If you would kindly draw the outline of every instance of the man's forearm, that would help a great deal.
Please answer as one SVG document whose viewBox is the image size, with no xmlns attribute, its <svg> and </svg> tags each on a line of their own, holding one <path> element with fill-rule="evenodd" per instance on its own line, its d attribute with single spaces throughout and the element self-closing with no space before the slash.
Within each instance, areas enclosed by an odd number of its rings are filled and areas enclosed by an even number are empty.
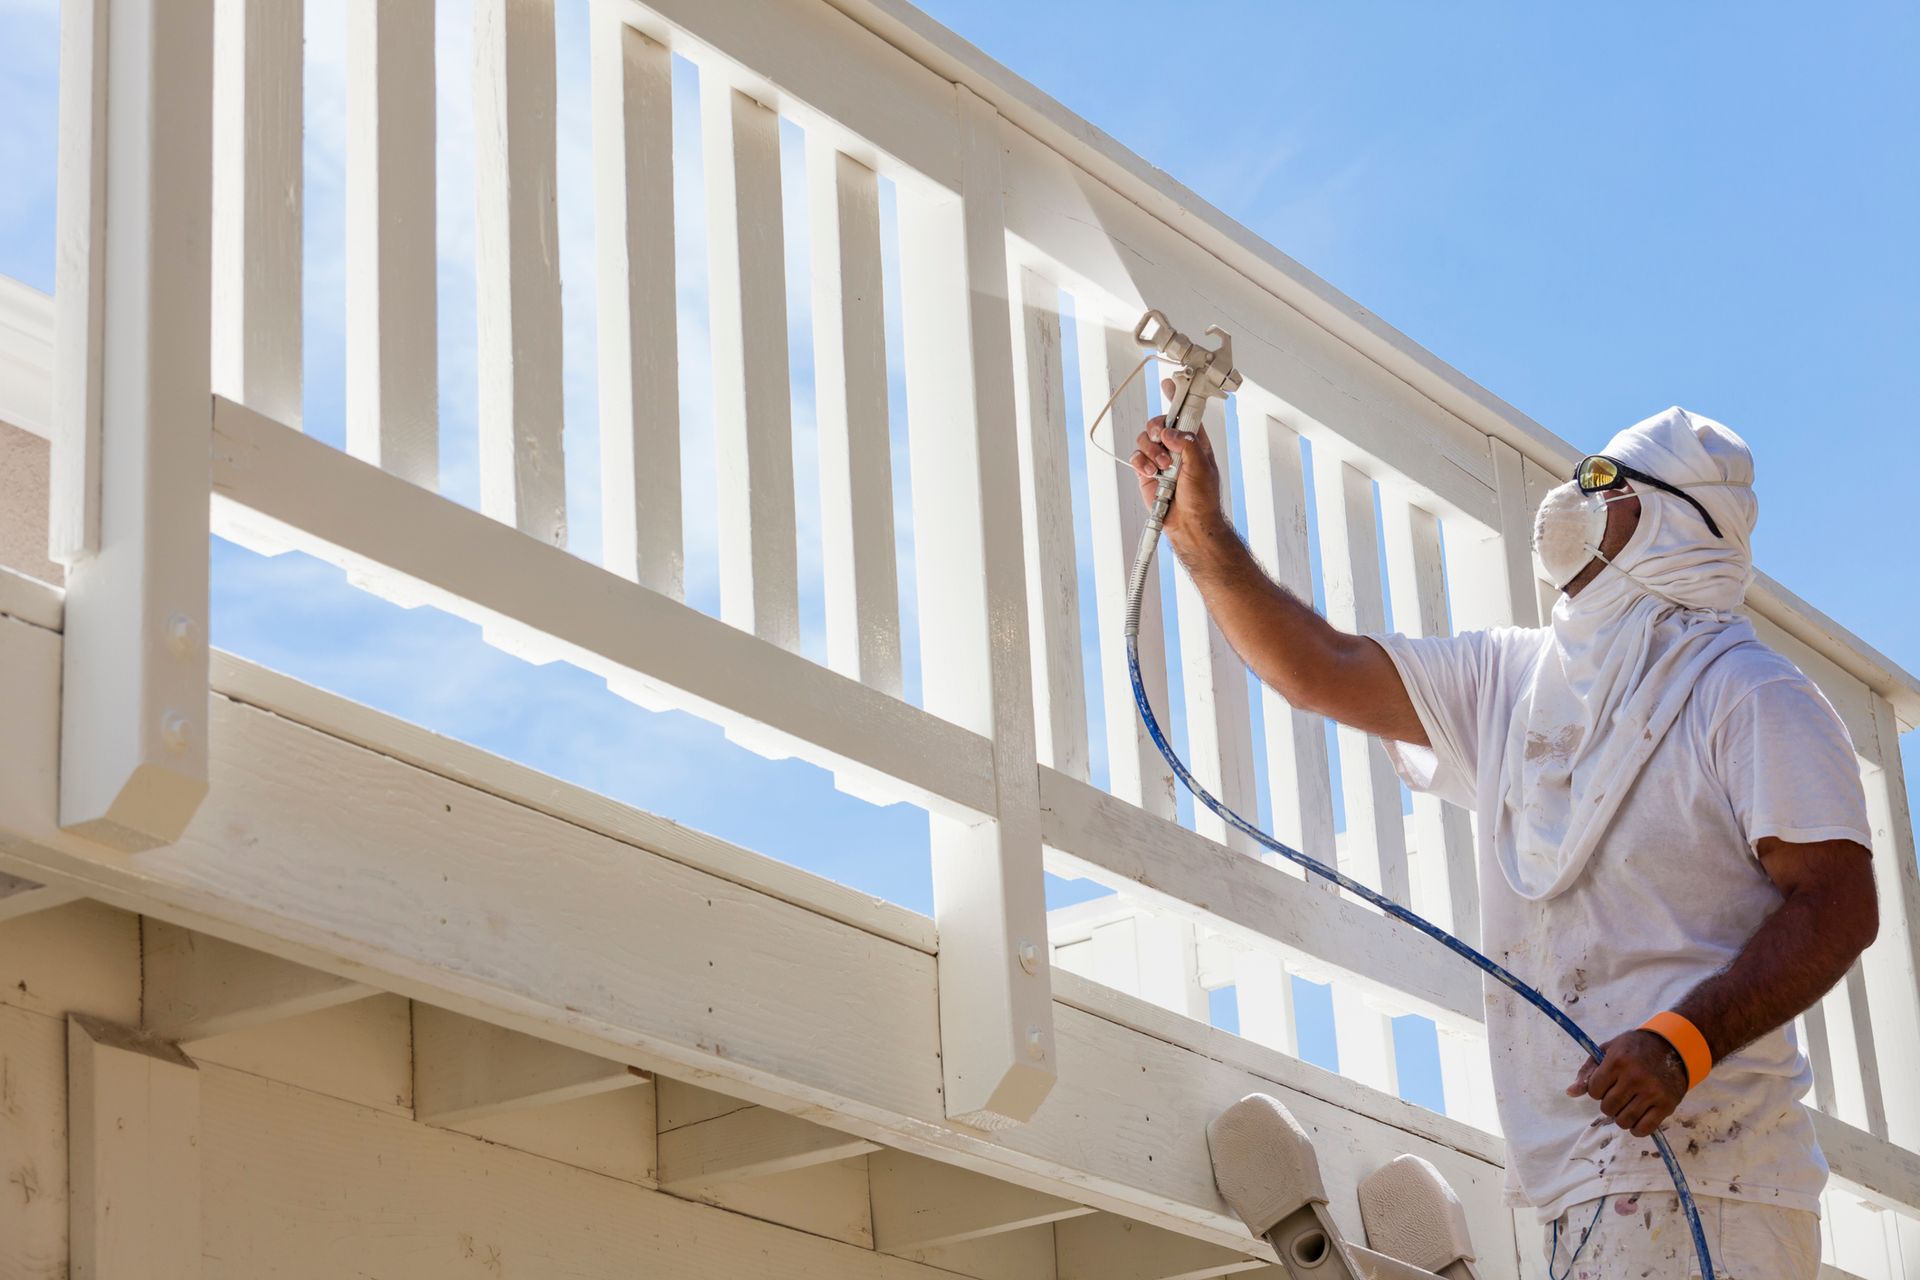
<svg viewBox="0 0 1920 1280">
<path fill-rule="evenodd" d="M 1850 915 L 1817 893 L 1802 891 L 1791 896 L 1758 929 L 1729 967 L 1696 986 L 1675 1008 L 1703 1034 L 1717 1062 L 1802 1013 L 1843 978 L 1861 950 L 1859 931 L 1841 925 L 1835 915 Z"/>
<path fill-rule="evenodd" d="M 1194 582 L 1208 610 L 1230 645 L 1257 677 L 1293 706 L 1332 715 L 1336 709 L 1321 702 L 1336 681 L 1340 650 L 1354 639 L 1336 630 L 1305 603 L 1270 578 L 1229 523 L 1222 520 L 1174 544 L 1176 554 Z"/>
</svg>

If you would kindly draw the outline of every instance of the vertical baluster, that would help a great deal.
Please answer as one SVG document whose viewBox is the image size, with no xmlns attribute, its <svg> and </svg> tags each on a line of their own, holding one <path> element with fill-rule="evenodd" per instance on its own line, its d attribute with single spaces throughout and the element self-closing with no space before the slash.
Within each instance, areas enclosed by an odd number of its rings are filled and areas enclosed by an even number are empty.
<svg viewBox="0 0 1920 1280">
<path fill-rule="evenodd" d="M 1187 921 L 1157 914 L 1141 908 L 1132 920 L 1138 975 L 1136 995 L 1164 1009 L 1201 1022 L 1209 1021 L 1208 992 L 1200 985 L 1195 928 Z"/>
<path fill-rule="evenodd" d="M 774 112 L 727 84 L 716 68 L 701 69 L 702 129 L 709 223 L 709 303 L 714 372 L 721 612 L 726 621 L 792 651 L 799 648 L 797 561 L 778 116 Z"/>
<path fill-rule="evenodd" d="M 1088 777 L 1088 741 L 1079 626 L 1078 580 L 1065 432 L 1064 387 L 1057 286 L 1031 270 L 1021 270 L 1018 299 L 1022 327 L 1013 347 L 1028 602 L 1039 761 L 1079 779 Z"/>
<path fill-rule="evenodd" d="M 1910 1066 L 1920 1062 L 1920 867 L 1917 863 L 1899 740 L 1899 726 L 1892 704 L 1876 694 L 1871 703 L 1880 762 L 1863 777 L 1868 803 L 1879 904 L 1879 934 L 1861 963 L 1881 1061 Z M 1909 1150 L 1920 1150 L 1920 1089 L 1907 1085 L 1886 1090 L 1885 1109 L 1888 1138 Z M 1909 1229 L 1915 1247 L 1920 1250 L 1920 1225 Z"/>
<path fill-rule="evenodd" d="M 1884 1114 L 1879 1097 L 1877 1060 L 1872 1052 L 1870 1022 L 1861 1016 L 1866 1011 L 1856 978 L 1860 970 L 1857 964 L 1840 983 L 1823 997 L 1820 1005 L 1827 1033 L 1827 1045 L 1832 1071 L 1832 1092 L 1837 1116 L 1853 1126 L 1873 1132 L 1876 1116 L 1884 1133 Z"/>
<path fill-rule="evenodd" d="M 61 135 L 62 173 L 91 173 L 99 181 L 61 187 L 62 250 L 91 256 L 74 274 L 97 282 L 101 325 L 62 327 L 55 361 L 80 394 L 63 400 L 56 524 L 84 538 L 92 510 L 98 512 L 96 551 L 71 561 L 66 586 L 59 822 L 92 839 L 131 850 L 176 841 L 207 788 L 209 510 L 213 8 L 210 0 L 115 0 L 108 15 L 76 2 L 62 15 L 63 72 L 76 74 L 105 118 L 77 119 Z M 84 411 L 97 395 L 98 419 Z"/>
<path fill-rule="evenodd" d="M 1171 771 L 1152 742 L 1137 711 L 1124 656 L 1124 620 L 1128 572 L 1146 519 L 1134 472 L 1093 448 L 1088 449 L 1087 478 L 1103 699 L 1111 792 L 1158 816 L 1171 818 L 1176 812 Z M 1142 355 L 1126 330 L 1108 325 L 1090 304 L 1084 304 L 1075 321 L 1083 409 L 1089 424 Z M 1163 622 L 1158 575 L 1149 576 L 1142 602 L 1138 651 L 1143 683 L 1159 716 L 1169 716 Z M 1132 452 L 1134 437 L 1146 421 L 1146 393 L 1137 379 L 1118 399 L 1097 432 L 1096 443 L 1124 459 Z"/>
<path fill-rule="evenodd" d="M 1310 607 L 1313 596 L 1301 448 L 1298 435 L 1276 417 L 1251 407 L 1243 394 L 1240 439 L 1243 460 L 1249 546 L 1270 577 Z M 1292 707 L 1264 684 L 1261 692 L 1274 834 L 1282 841 L 1322 859 L 1332 859 L 1335 847 L 1331 784 L 1323 718 Z"/>
<path fill-rule="evenodd" d="M 807 144 L 813 295 L 813 335 L 821 488 L 821 513 L 828 663 L 832 668 L 897 696 L 903 690 L 880 246 L 878 177 L 871 168 L 840 152 L 822 137 L 810 135 Z"/>
<path fill-rule="evenodd" d="M 614 8 L 595 6 L 591 18 L 599 401 L 604 567 L 676 600 L 683 595 L 683 547 L 670 54 L 667 49 L 628 25 Z"/>
<path fill-rule="evenodd" d="M 1516 450 L 1502 441 L 1490 438 L 1488 442 L 1494 466 L 1499 510 L 1499 527 L 1494 537 L 1448 539 L 1449 576 L 1454 585 L 1456 612 L 1462 629 L 1501 625 L 1529 627 L 1540 625 L 1541 617 L 1532 564 L 1531 531 L 1535 506 L 1528 501 L 1523 460 Z"/>
<path fill-rule="evenodd" d="M 482 509 L 488 514 L 552 545 L 566 545 L 566 508 L 562 427 L 562 312 L 557 243 L 555 45 L 552 0 L 475 0 L 476 333 L 479 374 L 479 463 Z"/>
<path fill-rule="evenodd" d="M 212 335 L 212 390 L 291 426 L 301 425 L 301 260 L 303 5 L 300 0 L 217 0 L 215 17 Z"/>
<path fill-rule="evenodd" d="M 109 36 L 110 0 L 72 0 L 64 5 L 59 25 L 58 122 L 54 344 L 51 395 L 52 435 L 49 466 L 49 559 L 67 566 L 99 550 L 102 354 L 104 350 L 105 218 L 107 207 Z"/>
<path fill-rule="evenodd" d="M 1024 645 L 1027 624 L 1017 458 L 1006 446 L 1014 409 L 999 117 L 967 88 L 955 86 L 960 191 L 902 185 L 900 243 L 915 539 L 926 708 L 990 738 L 998 789 L 995 821 L 967 824 L 936 815 L 930 818 L 945 1096 L 948 1115 L 997 1128 L 1029 1119 L 1053 1086 L 1055 1067 L 1030 664 Z"/>
<path fill-rule="evenodd" d="M 427 488 L 439 487 L 435 142 L 435 26 L 433 5 L 397 5 L 378 0 L 353 0 L 348 9 L 346 199 L 346 423 L 348 452 Z"/>
<path fill-rule="evenodd" d="M 1377 634 L 1385 625 L 1372 481 L 1324 443 L 1313 450 L 1327 620 L 1344 631 Z M 1399 902 L 1407 901 L 1409 885 L 1398 780 L 1381 746 L 1357 730 L 1341 725 L 1337 732 L 1346 823 L 1342 869 Z M 1333 993 L 1336 1035 L 1342 1072 L 1389 1093 L 1397 1093 L 1397 1070 L 1390 1017 L 1378 1009 L 1368 997 L 1337 981 Z"/>
<path fill-rule="evenodd" d="M 1239 1034 L 1244 1038 L 1296 1056 L 1299 1051 L 1290 973 L 1278 955 L 1241 948 L 1235 952 L 1234 978 L 1239 1019 Z"/>
<path fill-rule="evenodd" d="M 1419 843 L 1414 905 L 1431 919 L 1476 946 L 1479 939 L 1479 897 L 1475 878 L 1473 837 L 1468 813 L 1427 793 L 1414 796 L 1413 828 Z M 1447 635 L 1447 617 L 1439 526 L 1432 513 L 1395 497 L 1382 504 L 1388 572 L 1396 628 L 1404 634 L 1417 637 Z"/>
<path fill-rule="evenodd" d="M 1479 900 L 1474 868 L 1475 850 L 1470 814 L 1429 794 L 1414 795 L 1412 867 L 1413 907 L 1474 946 L 1480 941 Z M 1396 629 L 1412 637 L 1447 634 L 1446 597 L 1439 524 L 1433 514 L 1397 495 L 1383 497 L 1382 509 L 1389 583 Z M 1497 1128 L 1486 1038 L 1443 1029 L 1437 1038 L 1447 1113 L 1487 1128 Z"/>
<path fill-rule="evenodd" d="M 1178 628 L 1185 695 L 1189 765 L 1199 782 L 1242 816 L 1253 814 L 1256 796 L 1251 749 L 1251 725 L 1245 666 L 1209 617 L 1200 593 L 1182 566 L 1175 571 Z M 1231 463 L 1223 407 L 1218 399 L 1208 401 L 1204 422 L 1219 466 L 1222 505 L 1231 506 Z M 1260 852 L 1257 844 L 1202 806 L 1195 806 L 1195 830 L 1248 855 Z"/>
<path fill-rule="evenodd" d="M 1534 568 L 1531 550 L 1531 532 L 1534 516 L 1548 492 L 1563 481 L 1530 459 L 1525 459 L 1523 466 L 1526 526 L 1527 535 L 1522 544 L 1526 559 L 1526 579 L 1533 590 L 1538 617 L 1543 623 L 1551 620 L 1554 605 L 1560 594 L 1558 589 L 1538 576 Z"/>
<path fill-rule="evenodd" d="M 1814 1106 L 1823 1113 L 1839 1116 L 1833 1083 L 1833 1066 L 1823 1005 L 1817 1002 L 1802 1013 L 1797 1021 L 1800 1044 L 1808 1059 L 1813 1076 Z"/>
</svg>

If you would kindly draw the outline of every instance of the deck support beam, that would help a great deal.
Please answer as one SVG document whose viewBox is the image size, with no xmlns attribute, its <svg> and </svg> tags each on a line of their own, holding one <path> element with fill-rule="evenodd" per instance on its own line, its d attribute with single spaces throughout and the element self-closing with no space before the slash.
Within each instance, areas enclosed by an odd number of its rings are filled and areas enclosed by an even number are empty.
<svg viewBox="0 0 1920 1280">
<path fill-rule="evenodd" d="M 94 1280 L 147 1276 L 160 1280 L 191 1280 L 201 1274 L 200 1079 L 196 1065 L 170 1042 L 85 1015 L 68 1018 L 68 1080 L 70 1269 L 74 1277 Z"/>
</svg>

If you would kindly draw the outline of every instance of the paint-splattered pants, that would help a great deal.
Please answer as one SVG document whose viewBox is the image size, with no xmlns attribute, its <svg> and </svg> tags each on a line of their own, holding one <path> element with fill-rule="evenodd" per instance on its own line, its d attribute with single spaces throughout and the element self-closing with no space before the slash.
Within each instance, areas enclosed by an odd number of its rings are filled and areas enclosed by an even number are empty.
<svg viewBox="0 0 1920 1280">
<path fill-rule="evenodd" d="M 1554 1280 L 1684 1280 L 1700 1275 L 1688 1225 L 1674 1193 L 1643 1192 L 1573 1205 L 1547 1231 L 1547 1248 L 1552 1252 L 1557 1225 L 1557 1256 L 1551 1257 L 1546 1274 Z M 1820 1221 L 1815 1213 L 1722 1198 L 1696 1197 L 1718 1280 L 1816 1280 L 1820 1267 Z"/>
</svg>

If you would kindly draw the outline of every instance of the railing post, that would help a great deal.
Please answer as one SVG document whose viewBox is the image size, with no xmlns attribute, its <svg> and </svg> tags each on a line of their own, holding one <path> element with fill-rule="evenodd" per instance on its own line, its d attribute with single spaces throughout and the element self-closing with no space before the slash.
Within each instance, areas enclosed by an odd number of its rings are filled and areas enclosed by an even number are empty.
<svg viewBox="0 0 1920 1280">
<path fill-rule="evenodd" d="M 900 245 L 912 484 L 926 709 L 991 738 L 997 790 L 995 821 L 972 824 L 939 815 L 930 817 L 946 1112 L 955 1119 L 988 1129 L 1029 1120 L 1053 1086 L 1056 1069 L 1048 959 L 1019 475 L 1017 454 L 998 116 L 967 88 L 954 91 L 961 191 L 901 188 Z"/>
<path fill-rule="evenodd" d="M 1920 1062 L 1920 866 L 1916 865 L 1913 831 L 1900 752 L 1899 729 L 1891 703 L 1876 694 L 1871 703 L 1882 764 L 1865 779 L 1873 839 L 1880 917 L 1879 934 L 1860 962 L 1880 1062 L 1901 1065 L 1896 1075 Z M 1886 1137 L 1910 1151 L 1920 1151 L 1920 1089 L 1910 1084 L 1884 1089 Z"/>
<path fill-rule="evenodd" d="M 98 281 L 57 305 L 98 310 L 98 321 L 58 324 L 57 376 L 68 391 L 55 429 L 63 462 L 52 499 L 55 527 L 79 532 L 68 545 L 59 821 L 77 834 L 131 851 L 177 840 L 207 790 L 209 505 L 210 499 L 210 209 L 212 181 L 213 3 L 202 0 L 76 0 L 63 16 L 63 77 L 90 73 L 93 92 L 74 95 L 105 115 L 62 122 L 60 230 L 63 280 Z M 68 174 L 90 174 L 94 181 L 68 184 Z M 85 257 L 85 268 L 64 265 L 70 254 Z"/>
</svg>

